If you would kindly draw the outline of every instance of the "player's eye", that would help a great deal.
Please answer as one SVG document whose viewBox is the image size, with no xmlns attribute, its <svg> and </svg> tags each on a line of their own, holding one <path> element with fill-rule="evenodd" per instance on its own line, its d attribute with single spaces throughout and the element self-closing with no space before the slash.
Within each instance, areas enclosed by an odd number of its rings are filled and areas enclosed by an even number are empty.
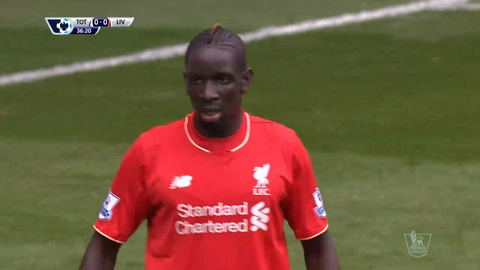
<svg viewBox="0 0 480 270">
<path fill-rule="evenodd" d="M 223 76 L 219 78 L 219 82 L 222 84 L 227 84 L 231 82 L 229 81 L 231 81 L 229 77 L 225 76 Z"/>
<path fill-rule="evenodd" d="M 195 84 L 199 84 L 203 81 L 200 79 L 201 78 L 195 77 L 191 79 L 192 83 Z"/>
</svg>

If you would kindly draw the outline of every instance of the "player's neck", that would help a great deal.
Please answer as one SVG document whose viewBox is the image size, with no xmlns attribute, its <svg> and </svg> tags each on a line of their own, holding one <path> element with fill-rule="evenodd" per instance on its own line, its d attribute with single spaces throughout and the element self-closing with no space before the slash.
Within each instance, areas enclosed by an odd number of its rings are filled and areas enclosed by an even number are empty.
<svg viewBox="0 0 480 270">
<path fill-rule="evenodd" d="M 199 117 L 194 117 L 194 126 L 196 131 L 201 135 L 207 138 L 225 138 L 230 136 L 237 132 L 242 124 L 243 120 L 243 112 L 240 112 L 239 114 L 232 117 L 229 117 L 225 119 L 219 124 L 206 123 L 202 121 Z"/>
</svg>

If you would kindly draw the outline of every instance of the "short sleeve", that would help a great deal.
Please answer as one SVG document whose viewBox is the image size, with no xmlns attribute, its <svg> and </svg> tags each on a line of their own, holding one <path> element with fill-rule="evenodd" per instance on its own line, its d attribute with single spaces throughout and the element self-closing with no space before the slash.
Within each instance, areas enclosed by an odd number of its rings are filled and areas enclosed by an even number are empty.
<svg viewBox="0 0 480 270">
<path fill-rule="evenodd" d="M 302 240 L 307 240 L 315 237 L 325 232 L 328 227 L 328 223 L 322 197 L 316 181 L 313 168 L 309 154 L 301 141 L 295 133 L 291 147 L 291 152 L 289 156 L 291 157 L 292 182 L 287 194 L 286 211 L 286 218 L 297 239 Z"/>
<path fill-rule="evenodd" d="M 111 240 L 120 243 L 125 243 L 146 217 L 148 205 L 148 201 L 146 192 L 144 174 L 145 170 L 144 155 L 142 144 L 139 138 L 128 150 L 123 158 L 112 183 L 106 199 L 104 202 L 94 226 L 96 231 Z"/>
</svg>

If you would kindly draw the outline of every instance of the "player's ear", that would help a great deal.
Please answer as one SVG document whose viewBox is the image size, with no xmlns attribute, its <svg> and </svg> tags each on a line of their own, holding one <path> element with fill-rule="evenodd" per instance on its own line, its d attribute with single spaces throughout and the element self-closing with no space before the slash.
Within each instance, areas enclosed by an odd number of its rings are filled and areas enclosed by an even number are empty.
<svg viewBox="0 0 480 270">
<path fill-rule="evenodd" d="M 242 88 L 241 93 L 244 94 L 248 92 L 250 85 L 254 75 L 252 68 L 249 68 L 243 73 L 242 78 Z"/>
</svg>

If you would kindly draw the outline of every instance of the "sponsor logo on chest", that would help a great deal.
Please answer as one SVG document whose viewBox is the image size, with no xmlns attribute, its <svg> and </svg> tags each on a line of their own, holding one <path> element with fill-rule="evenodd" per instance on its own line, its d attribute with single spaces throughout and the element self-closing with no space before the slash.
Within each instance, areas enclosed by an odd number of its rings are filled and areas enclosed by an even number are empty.
<svg viewBox="0 0 480 270">
<path fill-rule="evenodd" d="M 182 219 L 175 222 L 175 231 L 181 235 L 215 233 L 246 233 L 250 231 L 254 232 L 261 231 L 268 231 L 268 226 L 270 209 L 263 200 L 250 207 L 248 202 L 244 202 L 239 205 L 228 205 L 221 203 L 210 206 L 194 206 L 187 204 L 177 204 L 177 214 Z M 243 218 L 242 221 L 213 222 L 213 220 L 209 220 L 202 222 L 189 222 L 186 219 L 206 217 L 221 217 L 223 216 L 234 217 L 239 216 Z"/>
</svg>

